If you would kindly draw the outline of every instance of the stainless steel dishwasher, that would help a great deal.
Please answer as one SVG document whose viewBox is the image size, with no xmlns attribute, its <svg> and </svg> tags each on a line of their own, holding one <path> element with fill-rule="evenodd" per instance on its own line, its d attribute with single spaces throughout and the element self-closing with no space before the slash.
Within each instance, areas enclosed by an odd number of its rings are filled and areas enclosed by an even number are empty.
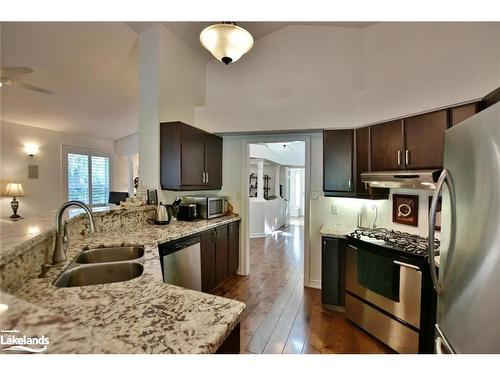
<svg viewBox="0 0 500 375">
<path fill-rule="evenodd" d="M 163 277 L 163 282 L 195 290 L 201 291 L 202 282 L 201 279 L 201 265 L 200 236 L 191 236 L 164 243 L 159 245 L 160 258 Z"/>
</svg>

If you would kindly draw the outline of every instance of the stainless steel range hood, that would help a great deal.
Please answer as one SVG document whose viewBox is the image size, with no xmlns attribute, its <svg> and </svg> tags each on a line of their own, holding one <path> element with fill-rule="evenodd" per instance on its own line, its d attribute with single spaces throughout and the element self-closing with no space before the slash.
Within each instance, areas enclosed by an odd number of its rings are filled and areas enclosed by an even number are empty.
<svg viewBox="0 0 500 375">
<path fill-rule="evenodd" d="M 362 182 L 366 183 L 372 187 L 377 188 L 399 188 L 422 189 L 435 189 L 435 184 L 442 170 L 415 170 L 411 171 L 392 171 L 370 172 L 361 173 L 361 178 Z"/>
</svg>

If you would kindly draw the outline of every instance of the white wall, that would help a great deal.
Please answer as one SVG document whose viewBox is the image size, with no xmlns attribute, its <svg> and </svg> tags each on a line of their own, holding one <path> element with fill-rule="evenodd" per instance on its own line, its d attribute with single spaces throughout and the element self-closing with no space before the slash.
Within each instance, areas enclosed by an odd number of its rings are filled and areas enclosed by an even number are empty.
<svg viewBox="0 0 500 375">
<path fill-rule="evenodd" d="M 93 137 L 71 134 L 1 121 L 0 125 L 1 141 L 1 188 L 3 192 L 7 183 L 16 180 L 22 184 L 26 197 L 19 198 L 20 204 L 19 214 L 26 217 L 48 210 L 56 209 L 65 199 L 63 195 L 62 166 L 62 145 L 78 146 L 113 153 L 114 147 L 113 141 Z M 11 215 L 10 202 L 12 198 L 2 196 L 0 217 L 4 218 Z M 39 153 L 33 157 L 29 157 L 24 151 L 24 143 L 34 143 L 39 145 Z M 39 179 L 28 179 L 28 165 L 39 165 Z M 117 172 L 113 168 L 112 177 Z"/>
<path fill-rule="evenodd" d="M 313 133 L 309 135 L 311 140 L 311 196 L 305 198 L 310 200 L 310 231 L 309 284 L 313 286 L 320 285 L 321 277 L 321 238 L 320 229 L 325 224 L 337 224 L 355 227 L 357 223 L 357 214 L 360 209 L 363 213 L 363 224 L 370 227 L 374 219 L 373 205 L 377 205 L 378 211 L 377 226 L 390 228 L 423 235 L 427 235 L 427 224 L 428 196 L 432 194 L 432 191 L 409 190 L 392 190 L 390 200 L 367 200 L 347 198 L 336 198 L 324 197 L 323 190 L 323 148 L 322 133 Z M 226 135 L 224 139 L 224 167 L 223 176 L 224 182 L 223 193 L 229 195 L 236 209 L 245 220 L 247 212 L 244 212 L 241 198 L 243 190 L 247 188 L 247 178 L 243 179 L 241 165 L 244 155 L 245 136 Z M 392 193 L 419 195 L 419 227 L 414 227 L 392 223 Z M 336 204 L 338 214 L 332 214 L 332 204 Z"/>
<path fill-rule="evenodd" d="M 116 191 L 129 192 L 129 196 L 134 194 L 133 186 L 133 180 L 138 174 L 139 164 L 138 166 L 139 138 L 138 133 L 137 132 L 115 141 L 114 142 L 114 146 L 115 154 L 113 166 L 113 189 Z"/>
<path fill-rule="evenodd" d="M 181 41 L 168 29 L 158 24 L 141 33 L 139 37 L 139 69 L 140 73 L 139 96 L 139 153 L 140 165 L 139 174 L 142 181 L 147 188 L 155 188 L 159 190 L 159 199 L 166 202 L 171 202 L 178 195 L 184 195 L 180 192 L 162 191 L 160 187 L 159 174 L 159 122 L 182 121 L 191 125 L 196 125 L 194 111 L 196 106 L 204 105 L 205 101 L 206 77 L 206 61 Z"/>
<path fill-rule="evenodd" d="M 479 98 L 500 85 L 500 23 L 387 23 L 381 22 L 362 30 L 319 26 L 290 26 L 256 41 L 254 49 L 233 65 L 225 66 L 217 61 L 209 61 L 207 73 L 207 105 L 196 109 L 197 122 L 205 128 L 217 132 L 237 132 L 266 130 L 315 129 L 357 126 Z"/>
</svg>

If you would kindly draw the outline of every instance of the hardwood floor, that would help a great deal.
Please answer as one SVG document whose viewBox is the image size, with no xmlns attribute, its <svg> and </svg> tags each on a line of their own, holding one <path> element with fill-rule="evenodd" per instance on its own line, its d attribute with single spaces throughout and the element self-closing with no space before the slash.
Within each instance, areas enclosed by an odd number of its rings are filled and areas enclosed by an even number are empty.
<svg viewBox="0 0 500 375">
<path fill-rule="evenodd" d="M 241 353 L 288 353 L 292 354 L 309 353 L 394 353 L 391 349 L 347 320 L 343 313 L 335 312 L 322 308 L 319 289 L 303 288 L 303 226 L 292 225 L 272 236 L 250 240 L 250 257 L 251 271 L 248 277 L 235 276 L 226 281 L 217 289 L 216 294 L 246 302 L 247 308 L 241 321 Z"/>
</svg>

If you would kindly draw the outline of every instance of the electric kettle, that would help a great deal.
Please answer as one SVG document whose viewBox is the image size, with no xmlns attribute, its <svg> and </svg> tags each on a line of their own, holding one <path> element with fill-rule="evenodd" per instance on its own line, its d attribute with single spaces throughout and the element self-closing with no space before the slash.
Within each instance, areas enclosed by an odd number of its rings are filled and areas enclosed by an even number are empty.
<svg viewBox="0 0 500 375">
<path fill-rule="evenodd" d="M 160 202 L 157 207 L 156 209 L 156 213 L 154 223 L 158 225 L 162 225 L 169 224 L 169 223 L 171 219 L 171 214 L 166 205 L 162 204 L 162 202 Z"/>
</svg>

